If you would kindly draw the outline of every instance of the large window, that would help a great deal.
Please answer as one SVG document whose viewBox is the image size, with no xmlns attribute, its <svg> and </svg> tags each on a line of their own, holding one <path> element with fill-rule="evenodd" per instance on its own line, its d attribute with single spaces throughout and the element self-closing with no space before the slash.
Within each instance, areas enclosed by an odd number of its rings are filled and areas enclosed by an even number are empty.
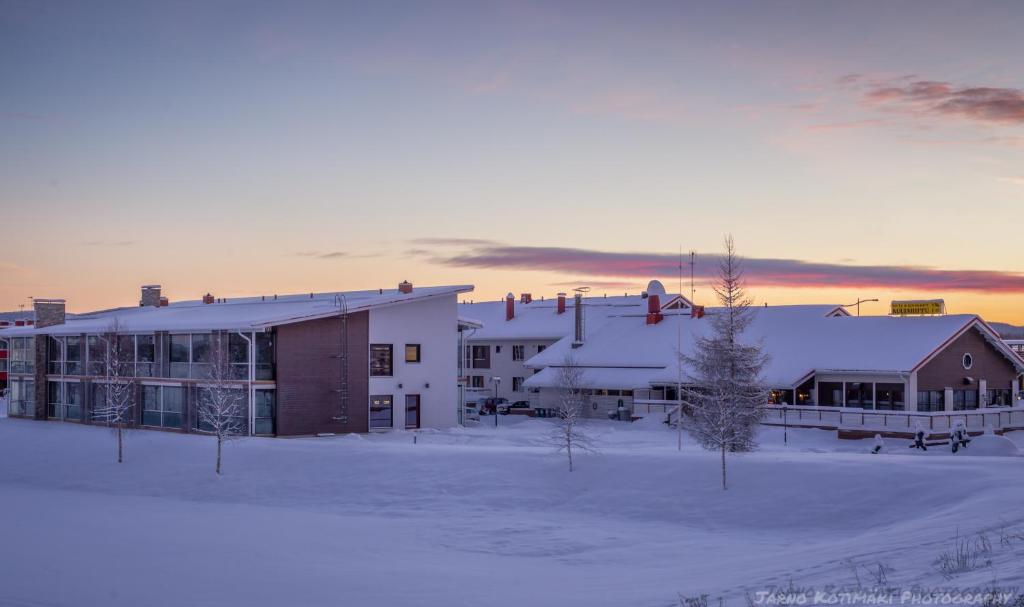
<svg viewBox="0 0 1024 607">
<path fill-rule="evenodd" d="M 421 344 L 405 344 L 405 363 L 417 363 L 421 362 Z"/>
<path fill-rule="evenodd" d="M 67 354 L 65 374 L 70 375 L 83 375 L 83 350 L 81 337 L 77 336 L 69 336 L 64 338 L 66 345 L 66 356 Z"/>
<path fill-rule="evenodd" d="M 275 430 L 276 391 L 272 390 L 255 390 L 255 433 L 265 435 L 274 434 Z"/>
<path fill-rule="evenodd" d="M 512 384 L 512 392 L 523 392 L 523 387 L 524 377 L 513 377 Z"/>
<path fill-rule="evenodd" d="M 944 391 L 940 390 L 925 390 L 923 391 L 918 391 L 917 406 L 917 410 L 923 412 L 930 412 L 943 411 L 945 406 L 944 403 Z"/>
<path fill-rule="evenodd" d="M 370 416 L 369 425 L 370 429 L 388 429 L 393 427 L 393 395 L 374 395 L 370 397 Z"/>
<path fill-rule="evenodd" d="M 475 375 L 470 377 L 471 384 L 470 387 L 475 388 L 485 388 L 485 380 L 484 376 Z"/>
<path fill-rule="evenodd" d="M 189 368 L 191 341 L 190 335 L 186 334 L 169 335 L 169 350 L 170 376 L 177 378 L 187 378 L 189 375 Z"/>
<path fill-rule="evenodd" d="M 389 377 L 393 375 L 393 344 L 370 344 L 370 376 L 377 377 Z"/>
<path fill-rule="evenodd" d="M 874 409 L 873 383 L 850 382 L 846 384 L 846 407 L 857 407 L 867 409 Z"/>
<path fill-rule="evenodd" d="M 514 361 L 521 361 L 525 359 L 525 345 L 513 345 L 512 353 L 512 357 Z"/>
<path fill-rule="evenodd" d="M 190 377 L 197 378 L 209 378 L 211 374 L 212 353 L 211 344 L 211 334 L 191 334 L 191 363 Z"/>
<path fill-rule="evenodd" d="M 10 361 L 9 372 L 14 373 L 34 374 L 35 369 L 35 337 L 14 337 L 9 340 L 10 352 L 9 351 Z"/>
<path fill-rule="evenodd" d="M 405 421 L 405 427 L 408 429 L 413 429 L 420 428 L 420 395 L 410 394 L 405 397 L 406 403 L 405 412 L 406 416 Z"/>
<path fill-rule="evenodd" d="M 225 402 L 234 404 L 235 415 L 230 417 L 235 419 L 238 431 L 243 434 L 247 434 L 248 430 L 246 422 L 247 414 L 247 392 L 243 387 L 232 388 L 224 388 L 229 394 L 228 398 Z M 198 412 L 202 407 L 207 406 L 211 401 L 213 389 L 205 387 L 199 387 L 196 392 L 197 400 L 197 419 L 193 425 L 200 431 L 208 432 L 212 432 L 213 428 L 208 424 L 202 421 L 202 415 Z"/>
<path fill-rule="evenodd" d="M 34 380 L 21 378 L 12 378 L 10 381 L 10 389 L 8 410 L 10 415 L 25 416 L 34 416 L 35 412 L 35 384 Z"/>
<path fill-rule="evenodd" d="M 47 350 L 47 373 L 53 375 L 64 375 L 64 370 L 63 362 L 64 358 L 64 343 L 62 339 L 50 336 L 47 341 L 48 345 Z"/>
<path fill-rule="evenodd" d="M 142 390 L 143 406 L 143 417 L 142 424 L 148 426 L 171 428 L 181 428 L 185 401 L 185 388 L 178 386 L 160 386 L 144 385 Z"/>
<path fill-rule="evenodd" d="M 471 348 L 471 367 L 478 369 L 490 369 L 490 346 L 486 345 L 473 345 Z"/>
<path fill-rule="evenodd" d="M 50 381 L 48 385 L 48 402 L 47 413 L 50 418 L 74 421 L 81 421 L 83 412 L 82 403 L 82 389 L 80 382 L 62 382 Z"/>
<path fill-rule="evenodd" d="M 884 410 L 901 411 L 905 409 L 905 405 L 904 388 L 903 384 L 893 383 L 878 383 L 876 386 L 876 407 L 880 410 Z"/>
<path fill-rule="evenodd" d="M 273 380 L 275 376 L 274 371 L 275 353 L 274 346 L 273 333 L 267 332 L 262 333 L 256 333 L 256 380 Z"/>
<path fill-rule="evenodd" d="M 106 342 L 97 335 L 87 335 L 87 349 L 88 363 L 87 361 L 88 374 L 94 376 L 104 376 L 106 369 L 105 361 L 106 359 Z"/>
<path fill-rule="evenodd" d="M 818 385 L 818 397 L 819 405 L 828 406 L 843 406 L 843 384 L 838 382 L 820 382 Z"/>
<path fill-rule="evenodd" d="M 158 375 L 155 368 L 155 339 L 154 335 L 136 335 L 137 357 L 137 369 L 136 374 L 140 377 L 155 377 Z"/>
<path fill-rule="evenodd" d="M 979 405 L 978 400 L 978 390 L 953 390 L 953 410 L 957 411 L 978 409 Z"/>
<path fill-rule="evenodd" d="M 1008 407 L 1012 405 L 1012 394 L 1010 389 L 987 389 L 987 398 L 986 405 L 992 407 Z"/>
<path fill-rule="evenodd" d="M 249 375 L 249 358 L 250 343 L 246 338 L 237 333 L 230 333 L 228 336 L 228 355 L 231 366 L 231 377 L 234 379 L 248 379 Z"/>
</svg>

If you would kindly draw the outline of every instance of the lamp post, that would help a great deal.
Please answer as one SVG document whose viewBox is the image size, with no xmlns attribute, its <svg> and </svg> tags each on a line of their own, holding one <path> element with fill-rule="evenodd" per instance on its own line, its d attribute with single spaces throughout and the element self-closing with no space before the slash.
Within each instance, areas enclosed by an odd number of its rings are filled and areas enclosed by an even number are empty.
<svg viewBox="0 0 1024 607">
<path fill-rule="evenodd" d="M 876 302 L 880 301 L 876 298 L 866 299 L 862 299 L 858 298 L 856 302 L 850 304 L 846 304 L 841 307 L 851 307 L 856 306 L 857 310 L 857 316 L 860 317 L 860 304 L 865 303 L 872 302 Z"/>
<path fill-rule="evenodd" d="M 498 427 L 498 389 L 502 379 L 498 376 L 494 376 L 496 377 L 492 377 L 492 382 L 494 386 L 494 409 L 495 427 Z"/>
</svg>

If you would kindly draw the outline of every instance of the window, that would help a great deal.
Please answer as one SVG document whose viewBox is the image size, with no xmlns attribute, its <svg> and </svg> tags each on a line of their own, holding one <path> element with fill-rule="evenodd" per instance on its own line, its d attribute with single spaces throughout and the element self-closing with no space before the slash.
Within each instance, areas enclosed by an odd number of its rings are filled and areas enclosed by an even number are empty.
<svg viewBox="0 0 1024 607">
<path fill-rule="evenodd" d="M 973 356 L 969 353 L 965 353 L 962 358 L 962 364 L 964 369 L 967 370 L 971 369 L 973 365 Z"/>
<path fill-rule="evenodd" d="M 228 360 L 231 366 L 231 370 L 230 374 L 233 379 L 243 379 L 247 380 L 249 376 L 249 355 L 250 345 L 248 340 L 240 334 L 232 332 L 228 336 Z"/>
<path fill-rule="evenodd" d="M 781 389 L 783 390 L 770 390 L 769 395 L 769 404 L 786 405 L 794 404 L 793 397 L 793 391 L 791 390 Z"/>
<path fill-rule="evenodd" d="M 513 345 L 512 355 L 513 361 L 521 361 L 525 359 L 525 345 Z"/>
<path fill-rule="evenodd" d="M 370 377 L 388 377 L 393 376 L 393 344 L 370 344 Z"/>
<path fill-rule="evenodd" d="M 154 335 L 136 335 L 137 351 L 137 366 L 136 375 L 142 377 L 157 377 L 154 366 L 155 360 L 155 342 Z"/>
<path fill-rule="evenodd" d="M 406 412 L 405 425 L 406 429 L 416 429 L 420 428 L 420 395 L 410 394 L 405 396 L 406 404 Z"/>
<path fill-rule="evenodd" d="M 940 390 L 927 390 L 925 391 L 918 391 L 918 397 L 917 410 L 924 412 L 944 411 L 944 391 Z"/>
<path fill-rule="evenodd" d="M 54 375 L 64 375 L 64 367 L 62 366 L 64 343 L 58 338 L 52 336 L 48 338 L 48 359 L 47 373 Z"/>
<path fill-rule="evenodd" d="M 405 363 L 417 363 L 421 362 L 421 344 L 405 344 Z"/>
<path fill-rule="evenodd" d="M 905 409 L 904 394 L 904 388 L 903 384 L 893 383 L 878 383 L 876 386 L 876 406 L 878 410 L 884 410 L 901 411 Z"/>
<path fill-rule="evenodd" d="M 189 374 L 190 346 L 190 335 L 186 334 L 169 335 L 169 348 L 170 376 L 177 378 L 187 378 Z"/>
<path fill-rule="evenodd" d="M 266 435 L 274 434 L 275 430 L 274 422 L 275 422 L 276 390 L 255 390 L 255 433 Z"/>
<path fill-rule="evenodd" d="M 846 384 L 846 407 L 857 407 L 867 409 L 874 409 L 873 383 L 850 382 Z"/>
<path fill-rule="evenodd" d="M 210 334 L 193 334 L 191 337 L 191 363 L 190 377 L 197 378 L 209 378 L 211 374 L 212 352 L 212 340 Z"/>
<path fill-rule="evenodd" d="M 63 382 L 49 381 L 47 388 L 48 403 L 47 410 L 47 416 L 56 419 L 81 421 L 83 412 L 81 386 L 78 382 Z"/>
<path fill-rule="evenodd" d="M 537 351 L 538 353 L 543 352 L 546 348 L 548 346 L 544 345 L 538 345 L 537 347 Z"/>
<path fill-rule="evenodd" d="M 479 369 L 490 369 L 490 346 L 486 345 L 473 345 L 471 354 L 472 362 L 471 368 Z"/>
<path fill-rule="evenodd" d="M 495 354 L 500 354 L 502 350 L 502 346 L 500 345 L 496 345 L 495 348 Z"/>
<path fill-rule="evenodd" d="M 66 363 L 65 374 L 70 375 L 83 375 L 83 350 L 81 337 L 77 336 L 69 336 L 64 339 L 66 346 Z"/>
<path fill-rule="evenodd" d="M 256 341 L 255 345 L 256 355 L 256 368 L 255 372 L 257 380 L 272 380 L 276 377 L 274 372 L 275 354 L 273 333 L 267 332 L 256 333 Z"/>
<path fill-rule="evenodd" d="M 35 359 L 35 337 L 14 337 L 9 341 L 10 349 L 10 373 L 19 373 L 32 374 L 36 371 L 34 365 Z"/>
<path fill-rule="evenodd" d="M 994 407 L 1008 407 L 1012 405 L 1012 394 L 1010 389 L 987 389 L 987 406 Z"/>
<path fill-rule="evenodd" d="M 10 382 L 10 389 L 8 410 L 10 415 L 27 416 L 34 416 L 35 412 L 35 383 L 32 379 L 14 378 Z"/>
<path fill-rule="evenodd" d="M 247 403 L 248 399 L 246 390 L 241 388 L 226 387 L 226 398 L 224 402 L 229 406 L 233 405 L 235 415 L 231 415 L 228 419 L 233 419 L 238 432 L 244 435 L 249 433 L 246 421 Z M 196 392 L 197 400 L 197 415 L 194 424 L 197 429 L 204 432 L 213 432 L 213 427 L 207 423 L 203 422 L 198 412 L 205 406 L 209 406 L 212 396 L 213 389 L 205 387 L 199 387 Z"/>
<path fill-rule="evenodd" d="M 838 382 L 820 382 L 818 385 L 818 396 L 819 404 L 825 406 L 843 406 L 843 384 Z"/>
<path fill-rule="evenodd" d="M 973 410 L 978 408 L 978 390 L 953 390 L 953 410 L 959 411 L 966 410 Z"/>
<path fill-rule="evenodd" d="M 143 417 L 142 424 L 148 426 L 171 428 L 181 428 L 185 397 L 185 388 L 174 386 L 158 386 L 144 385 L 142 389 L 143 407 Z"/>
<path fill-rule="evenodd" d="M 523 385 L 524 377 L 513 377 L 512 384 L 512 392 L 523 392 Z"/>
<path fill-rule="evenodd" d="M 484 376 L 476 375 L 471 377 L 471 388 L 484 388 L 485 383 L 484 380 Z"/>
<path fill-rule="evenodd" d="M 88 369 L 87 374 L 94 376 L 101 376 L 105 375 L 106 369 L 105 358 L 106 360 L 106 342 L 101 339 L 99 335 L 87 335 L 87 352 L 88 360 L 87 365 Z"/>
<path fill-rule="evenodd" d="M 370 429 L 389 429 L 393 426 L 392 419 L 392 395 L 375 395 L 370 397 Z"/>
</svg>

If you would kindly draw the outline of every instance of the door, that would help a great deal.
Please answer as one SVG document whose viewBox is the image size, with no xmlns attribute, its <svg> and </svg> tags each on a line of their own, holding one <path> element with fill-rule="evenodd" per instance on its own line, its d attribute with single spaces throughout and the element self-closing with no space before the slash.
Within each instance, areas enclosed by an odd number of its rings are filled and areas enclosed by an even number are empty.
<svg viewBox="0 0 1024 607">
<path fill-rule="evenodd" d="M 420 428 L 420 395 L 410 394 L 406 396 L 406 412 L 405 427 L 408 429 L 416 429 Z"/>
</svg>

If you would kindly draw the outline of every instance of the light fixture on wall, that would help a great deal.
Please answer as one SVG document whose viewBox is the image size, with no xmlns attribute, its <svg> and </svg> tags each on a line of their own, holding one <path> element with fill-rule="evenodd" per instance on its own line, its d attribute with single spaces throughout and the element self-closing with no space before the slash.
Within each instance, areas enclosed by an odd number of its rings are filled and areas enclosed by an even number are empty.
<svg viewBox="0 0 1024 607">
<path fill-rule="evenodd" d="M 430 383 L 428 382 L 424 384 L 424 388 L 427 389 L 431 388 L 430 387 Z"/>
<path fill-rule="evenodd" d="M 398 383 L 397 386 L 398 389 L 402 389 L 403 388 L 403 384 L 402 383 Z"/>
</svg>

